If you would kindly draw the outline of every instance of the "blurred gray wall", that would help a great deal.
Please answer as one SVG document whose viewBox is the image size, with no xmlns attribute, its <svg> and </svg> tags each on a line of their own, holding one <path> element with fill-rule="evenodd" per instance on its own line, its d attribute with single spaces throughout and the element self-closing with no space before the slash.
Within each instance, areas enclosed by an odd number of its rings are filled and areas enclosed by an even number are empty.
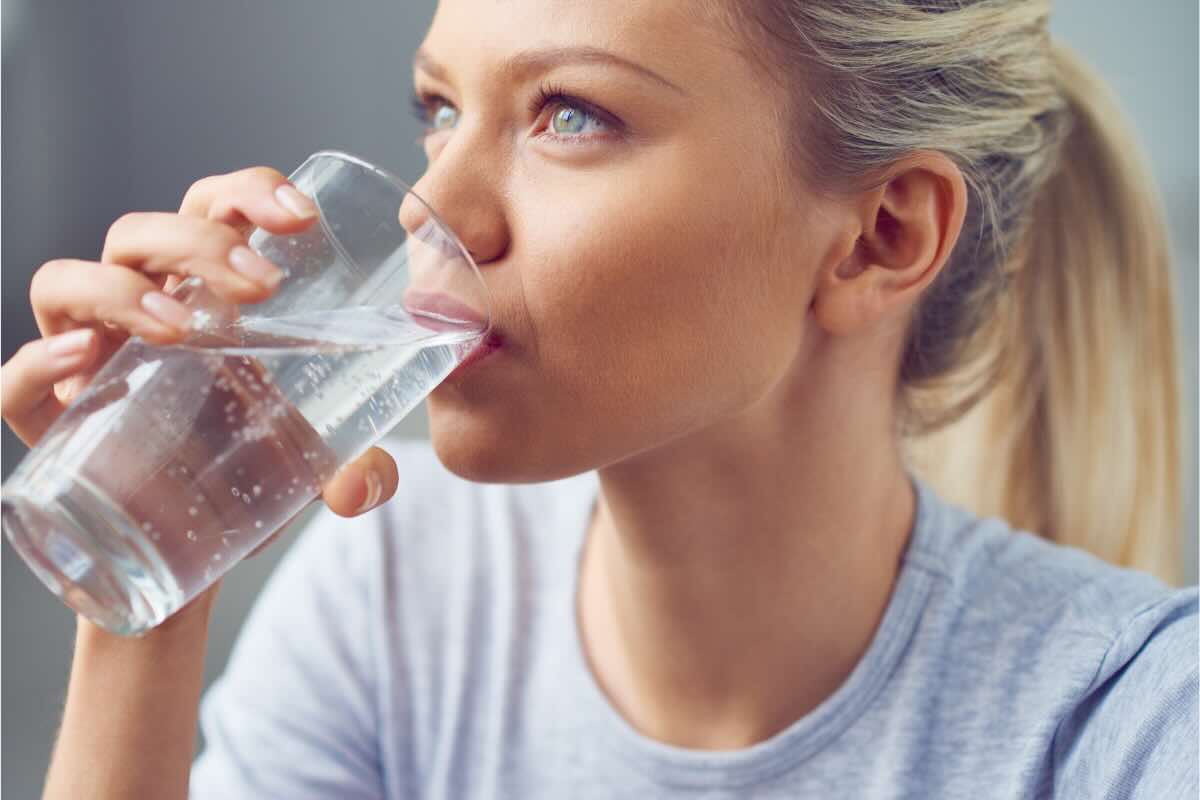
<svg viewBox="0 0 1200 800">
<path fill-rule="evenodd" d="M 197 3 L 127 1 L 3 0 L 2 175 L 3 360 L 36 334 L 27 299 L 29 278 L 36 266 L 54 257 L 96 258 L 109 223 L 128 210 L 175 210 L 189 183 L 202 176 L 262 163 L 287 173 L 312 151 L 330 147 L 354 152 L 415 180 L 424 161 L 413 141 L 419 130 L 407 113 L 411 54 L 432 16 L 433 2 L 335 3 L 301 0 L 249 3 L 219 0 Z M 1169 209 L 1183 305 L 1189 414 L 1196 410 L 1197 186 L 1197 8 L 1195 0 L 1167 0 L 1138 4 L 1114 0 L 1059 1 L 1053 30 L 1101 68 L 1122 96 L 1150 153 Z M 73 634 L 73 619 L 5 544 L 2 549 L 3 793 L 16 798 L 37 797 L 64 695 Z M 220 672 L 249 603 L 293 536 L 232 572 L 220 593 L 207 664 L 208 680 Z M 1195 582 L 1196 499 L 1190 497 L 1186 558 Z M 4 428 L 3 475 L 12 470 L 25 448 Z M 397 429 L 401 436 L 425 436 L 424 409 L 419 409 Z M 1194 474 L 1196 436 L 1188 433 L 1188 451 Z"/>
</svg>

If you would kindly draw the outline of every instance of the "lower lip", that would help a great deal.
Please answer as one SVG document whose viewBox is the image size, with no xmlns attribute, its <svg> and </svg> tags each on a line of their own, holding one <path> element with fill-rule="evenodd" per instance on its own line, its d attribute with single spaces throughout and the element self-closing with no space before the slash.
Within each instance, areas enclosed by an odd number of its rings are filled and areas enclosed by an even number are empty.
<svg viewBox="0 0 1200 800">
<path fill-rule="evenodd" d="M 447 375 L 447 380 L 460 375 L 501 348 L 499 341 L 490 335 L 478 344 L 451 373 Z"/>
</svg>

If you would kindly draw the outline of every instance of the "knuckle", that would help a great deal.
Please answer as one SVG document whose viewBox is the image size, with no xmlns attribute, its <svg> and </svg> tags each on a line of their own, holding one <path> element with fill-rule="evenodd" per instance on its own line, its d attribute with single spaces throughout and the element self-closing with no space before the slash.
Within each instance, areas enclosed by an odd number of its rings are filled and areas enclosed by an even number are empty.
<svg viewBox="0 0 1200 800">
<path fill-rule="evenodd" d="M 206 176 L 193 182 L 185 192 L 184 196 L 181 203 L 181 207 L 185 207 L 197 200 L 197 198 L 209 192 L 214 183 L 221 177 L 219 176 Z"/>
<path fill-rule="evenodd" d="M 15 360 L 19 366 L 21 362 L 38 358 L 38 351 L 41 346 L 44 339 L 36 339 L 25 343 L 17 350 L 12 359 L 6 364 L 6 368 L 10 368 Z"/>
<path fill-rule="evenodd" d="M 124 233 L 129 229 L 136 227 L 143 222 L 146 215 L 142 212 L 126 212 L 120 216 L 109 226 L 108 233 L 110 237 Z"/>
<path fill-rule="evenodd" d="M 266 166 L 255 166 L 243 170 L 238 173 L 245 181 L 247 185 L 253 187 L 253 191 L 273 192 L 276 186 L 288 179 L 279 170 Z"/>
<path fill-rule="evenodd" d="M 242 174 L 255 180 L 274 183 L 280 180 L 286 180 L 286 176 L 274 168 L 268 166 L 260 165 L 247 168 L 241 171 Z"/>
<path fill-rule="evenodd" d="M 30 300 L 35 307 L 45 304 L 48 292 L 53 281 L 53 275 L 63 267 L 64 259 L 53 259 L 44 263 L 34 272 L 30 284 Z"/>
<path fill-rule="evenodd" d="M 106 260 L 110 250 L 124 239 L 129 237 L 133 231 L 145 223 L 148 215 L 143 212 L 126 212 L 117 218 L 109 227 L 106 234 L 102 251 L 102 260 Z"/>
</svg>

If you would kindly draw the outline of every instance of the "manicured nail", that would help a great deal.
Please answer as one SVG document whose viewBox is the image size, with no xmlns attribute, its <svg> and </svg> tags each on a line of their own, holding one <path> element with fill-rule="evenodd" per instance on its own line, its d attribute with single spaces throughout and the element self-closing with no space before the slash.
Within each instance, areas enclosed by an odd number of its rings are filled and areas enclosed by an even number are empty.
<svg viewBox="0 0 1200 800">
<path fill-rule="evenodd" d="M 367 494 L 365 499 L 361 506 L 355 512 L 355 514 L 360 514 L 372 508 L 379 502 L 382 492 L 382 483 L 376 472 L 372 470 L 367 470 L 365 478 L 368 488 Z"/>
<path fill-rule="evenodd" d="M 163 293 L 151 291 L 142 296 L 141 303 L 143 309 L 162 322 L 181 331 L 186 331 L 190 329 L 192 318 L 191 311 L 184 305 Z"/>
<path fill-rule="evenodd" d="M 281 270 L 247 246 L 240 245 L 233 248 L 229 253 L 228 260 L 233 269 L 249 279 L 268 288 L 274 288 L 281 282 L 284 276 Z"/>
<path fill-rule="evenodd" d="M 291 214 L 301 219 L 311 218 L 318 216 L 318 210 L 314 202 L 289 184 L 281 184 L 275 191 L 275 196 L 278 202 Z"/>
<path fill-rule="evenodd" d="M 85 351 L 91 343 L 94 333 L 91 329 L 84 328 L 51 337 L 47 341 L 47 349 L 54 356 L 65 359 L 76 356 Z"/>
</svg>

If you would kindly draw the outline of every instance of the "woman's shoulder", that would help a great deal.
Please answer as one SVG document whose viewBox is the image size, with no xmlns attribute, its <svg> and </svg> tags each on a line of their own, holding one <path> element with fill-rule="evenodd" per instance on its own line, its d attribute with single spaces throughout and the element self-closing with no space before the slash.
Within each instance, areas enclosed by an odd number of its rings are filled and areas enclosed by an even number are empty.
<svg viewBox="0 0 1200 800">
<path fill-rule="evenodd" d="M 1113 565 L 1084 551 L 1052 542 L 997 518 L 980 517 L 942 500 L 926 486 L 920 487 L 919 521 L 906 562 L 930 589 L 919 625 L 918 643 L 904 676 L 924 696 L 960 699 L 960 703 L 945 702 L 979 724 L 981 733 L 999 731 L 1052 750 L 1054 781 L 1066 780 L 1085 796 L 1135 780 L 1140 769 L 1160 769 L 1192 786 L 1196 778 L 1178 773 L 1194 755 L 1200 652 L 1200 597 L 1196 587 L 1173 588 L 1150 574 Z M 952 722 L 962 728 L 964 717 Z"/>
<path fill-rule="evenodd" d="M 1061 545 L 1029 531 L 1018 529 L 1001 518 L 977 516 L 963 508 L 943 500 L 927 485 L 919 485 L 922 535 L 915 537 L 908 561 L 937 577 L 939 595 L 944 605 L 970 617 L 977 624 L 986 622 L 1007 628 L 1033 625 L 1051 628 L 1062 634 L 1111 642 L 1137 624 L 1158 616 L 1168 616 L 1178 611 L 1196 617 L 1197 587 L 1175 588 L 1146 572 L 1116 566 L 1082 549 Z"/>
</svg>

